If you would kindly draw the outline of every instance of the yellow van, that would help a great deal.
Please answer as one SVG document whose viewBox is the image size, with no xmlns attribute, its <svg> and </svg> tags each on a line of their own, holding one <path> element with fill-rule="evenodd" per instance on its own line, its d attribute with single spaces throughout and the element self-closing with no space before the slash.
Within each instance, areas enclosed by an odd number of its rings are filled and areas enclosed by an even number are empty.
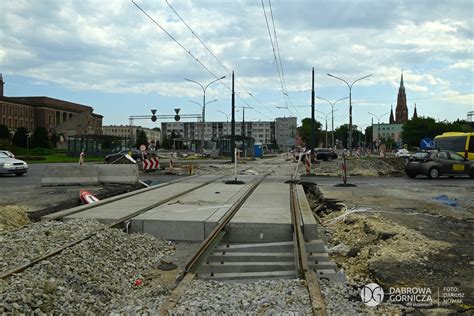
<svg viewBox="0 0 474 316">
<path fill-rule="evenodd" d="M 453 151 L 458 153 L 464 157 L 470 160 L 474 160 L 474 132 L 447 132 L 437 136 L 434 139 L 436 149 L 443 150 Z"/>
</svg>

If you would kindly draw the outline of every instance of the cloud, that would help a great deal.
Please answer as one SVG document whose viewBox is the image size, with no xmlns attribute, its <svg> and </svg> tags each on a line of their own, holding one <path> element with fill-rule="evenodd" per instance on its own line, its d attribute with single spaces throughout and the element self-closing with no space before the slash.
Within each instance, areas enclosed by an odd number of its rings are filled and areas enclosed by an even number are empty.
<svg viewBox="0 0 474 316">
<path fill-rule="evenodd" d="M 236 70 L 236 88 L 248 102 L 257 102 L 245 95 L 250 92 L 266 104 L 284 104 L 272 49 L 260 1 L 247 0 L 229 2 L 203 1 L 169 1 L 173 6 L 219 59 L 215 59 L 163 1 L 137 0 L 139 4 L 184 47 L 186 52 L 145 16 L 129 1 L 115 0 L 98 2 L 91 0 L 38 1 L 4 0 L 2 6 L 0 58 L 4 72 L 57 83 L 75 91 L 104 91 L 112 93 L 154 93 L 181 98 L 200 97 L 201 90 L 184 81 L 184 77 L 207 83 L 214 77 L 193 59 L 192 54 L 217 76 L 228 75 L 225 85 L 230 86 L 229 71 Z M 328 77 L 325 73 L 332 73 L 350 81 L 368 74 L 375 75 L 356 84 L 366 87 L 392 87 L 392 96 L 398 87 L 401 69 L 405 69 L 404 77 L 407 90 L 422 95 L 450 90 L 462 91 L 461 85 L 472 81 L 473 20 L 471 14 L 473 5 L 471 1 L 457 1 L 453 4 L 440 1 L 365 1 L 354 3 L 342 0 L 334 1 L 301 1 L 295 2 L 271 2 L 288 91 L 309 89 L 312 67 L 316 68 L 317 87 L 340 88 L 342 83 Z M 209 95 L 223 99 L 230 93 L 223 84 L 215 84 L 208 91 Z M 265 2 L 268 15 L 269 5 Z"/>
</svg>

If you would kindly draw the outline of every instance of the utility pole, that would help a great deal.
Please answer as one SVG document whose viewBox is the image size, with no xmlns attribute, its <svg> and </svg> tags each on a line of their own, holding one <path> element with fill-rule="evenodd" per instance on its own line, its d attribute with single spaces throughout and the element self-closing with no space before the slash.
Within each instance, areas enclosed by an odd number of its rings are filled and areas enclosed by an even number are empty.
<svg viewBox="0 0 474 316">
<path fill-rule="evenodd" d="M 232 85 L 231 104 L 231 112 L 232 116 L 231 125 L 231 162 L 234 163 L 235 161 L 235 100 L 234 81 L 234 71 L 232 71 Z"/>
<path fill-rule="evenodd" d="M 367 78 L 373 75 L 373 74 L 368 75 L 360 78 L 356 80 L 350 84 L 345 80 L 343 79 L 328 73 L 327 75 L 334 78 L 338 79 L 344 82 L 348 86 L 349 90 L 349 132 L 348 130 L 349 138 L 349 154 L 352 155 L 352 111 L 351 92 L 352 88 L 354 84 L 360 80 Z"/>
<path fill-rule="evenodd" d="M 205 124 L 205 120 L 206 92 L 207 88 L 213 83 L 223 79 L 227 76 L 221 76 L 223 77 L 214 80 L 208 83 L 205 87 L 200 83 L 190 79 L 184 78 L 184 79 L 188 81 L 196 84 L 200 86 L 203 91 L 202 115 L 201 124 L 202 122 L 201 129 L 201 153 L 204 154 L 205 145 L 204 144 L 205 140 L 204 139 Z M 214 101 L 209 102 L 210 103 Z"/>
<path fill-rule="evenodd" d="M 310 136 L 311 156 L 310 160 L 314 159 L 315 138 L 315 98 L 314 77 L 314 66 L 312 69 L 312 83 L 311 104 L 311 132 Z"/>
</svg>

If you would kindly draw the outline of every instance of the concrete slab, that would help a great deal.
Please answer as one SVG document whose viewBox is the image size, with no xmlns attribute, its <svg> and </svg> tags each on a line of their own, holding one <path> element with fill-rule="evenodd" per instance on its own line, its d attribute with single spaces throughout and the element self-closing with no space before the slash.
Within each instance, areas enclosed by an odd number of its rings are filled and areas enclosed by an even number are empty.
<svg viewBox="0 0 474 316">
<path fill-rule="evenodd" d="M 282 183 L 270 183 L 262 182 L 243 205 L 231 221 L 229 225 L 227 233 L 224 237 L 224 241 L 234 243 L 259 242 L 263 243 L 268 242 L 291 241 L 293 237 L 289 200 L 289 185 Z"/>
<path fill-rule="evenodd" d="M 303 224 L 303 234 L 305 241 L 313 240 L 318 238 L 317 223 L 312 212 L 311 208 L 307 199 L 303 188 L 301 185 L 297 185 L 298 202 L 300 207 L 302 220 Z"/>
<path fill-rule="evenodd" d="M 86 165 L 80 166 L 76 165 L 70 166 L 61 166 L 49 165 L 51 166 L 46 166 L 43 170 L 41 181 L 41 186 L 51 186 L 74 185 L 99 185 L 98 173 L 97 165 Z"/>
<path fill-rule="evenodd" d="M 166 239 L 175 240 L 202 241 L 232 205 L 235 200 L 248 188 L 250 184 L 244 185 L 227 185 L 220 183 L 213 183 L 179 198 L 171 201 L 147 212 L 133 219 L 130 228 L 131 232 L 149 233 L 155 236 Z"/>
<path fill-rule="evenodd" d="M 214 275 L 209 273 L 197 274 L 197 277 L 201 279 L 217 280 L 221 281 L 230 280 L 228 281 L 237 280 L 250 280 L 273 279 L 294 279 L 298 278 L 297 274 L 296 274 L 295 270 L 290 270 L 286 271 L 282 271 L 260 272 L 234 273 L 223 273 Z"/>
<path fill-rule="evenodd" d="M 139 179 L 139 172 L 138 165 L 134 164 L 105 164 L 103 165 L 97 165 L 99 182 L 102 183 L 107 183 L 132 184 L 137 183 Z"/>
<path fill-rule="evenodd" d="M 83 212 L 77 213 L 64 217 L 64 220 L 67 220 L 77 218 L 89 218 L 98 220 L 104 223 L 110 223 L 133 213 L 142 208 L 146 207 L 155 202 L 169 198 L 175 195 L 179 192 L 190 189 L 199 185 L 198 183 L 188 183 L 180 182 L 165 186 L 157 190 L 151 190 L 144 192 L 141 194 L 131 196 L 126 199 L 119 199 L 101 206 L 87 209 Z"/>
</svg>

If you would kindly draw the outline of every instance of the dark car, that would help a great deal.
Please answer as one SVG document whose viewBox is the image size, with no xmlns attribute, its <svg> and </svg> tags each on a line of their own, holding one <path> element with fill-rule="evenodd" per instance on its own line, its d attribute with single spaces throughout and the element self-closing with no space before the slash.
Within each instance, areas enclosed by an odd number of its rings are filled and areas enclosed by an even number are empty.
<svg viewBox="0 0 474 316">
<path fill-rule="evenodd" d="M 315 148 L 315 152 L 317 160 L 332 161 L 333 159 L 337 159 L 338 155 L 337 154 L 333 149 L 323 148 Z"/>
<path fill-rule="evenodd" d="M 142 160 L 142 155 L 141 151 L 134 149 L 130 149 L 132 150 L 123 150 L 119 152 L 110 154 L 105 157 L 105 161 L 108 163 L 111 163 L 118 159 L 119 159 L 124 156 L 130 152 L 132 153 L 131 155 L 133 159 L 138 160 Z"/>
<path fill-rule="evenodd" d="M 468 175 L 472 178 L 474 178 L 474 163 L 454 152 L 450 151 L 436 150 L 431 150 L 433 151 L 419 152 L 413 154 L 405 166 L 405 172 L 410 178 L 414 178 L 419 174 L 428 176 L 430 178 L 435 179 L 442 175 L 446 175 L 451 177 L 456 176 L 464 176 Z"/>
</svg>

